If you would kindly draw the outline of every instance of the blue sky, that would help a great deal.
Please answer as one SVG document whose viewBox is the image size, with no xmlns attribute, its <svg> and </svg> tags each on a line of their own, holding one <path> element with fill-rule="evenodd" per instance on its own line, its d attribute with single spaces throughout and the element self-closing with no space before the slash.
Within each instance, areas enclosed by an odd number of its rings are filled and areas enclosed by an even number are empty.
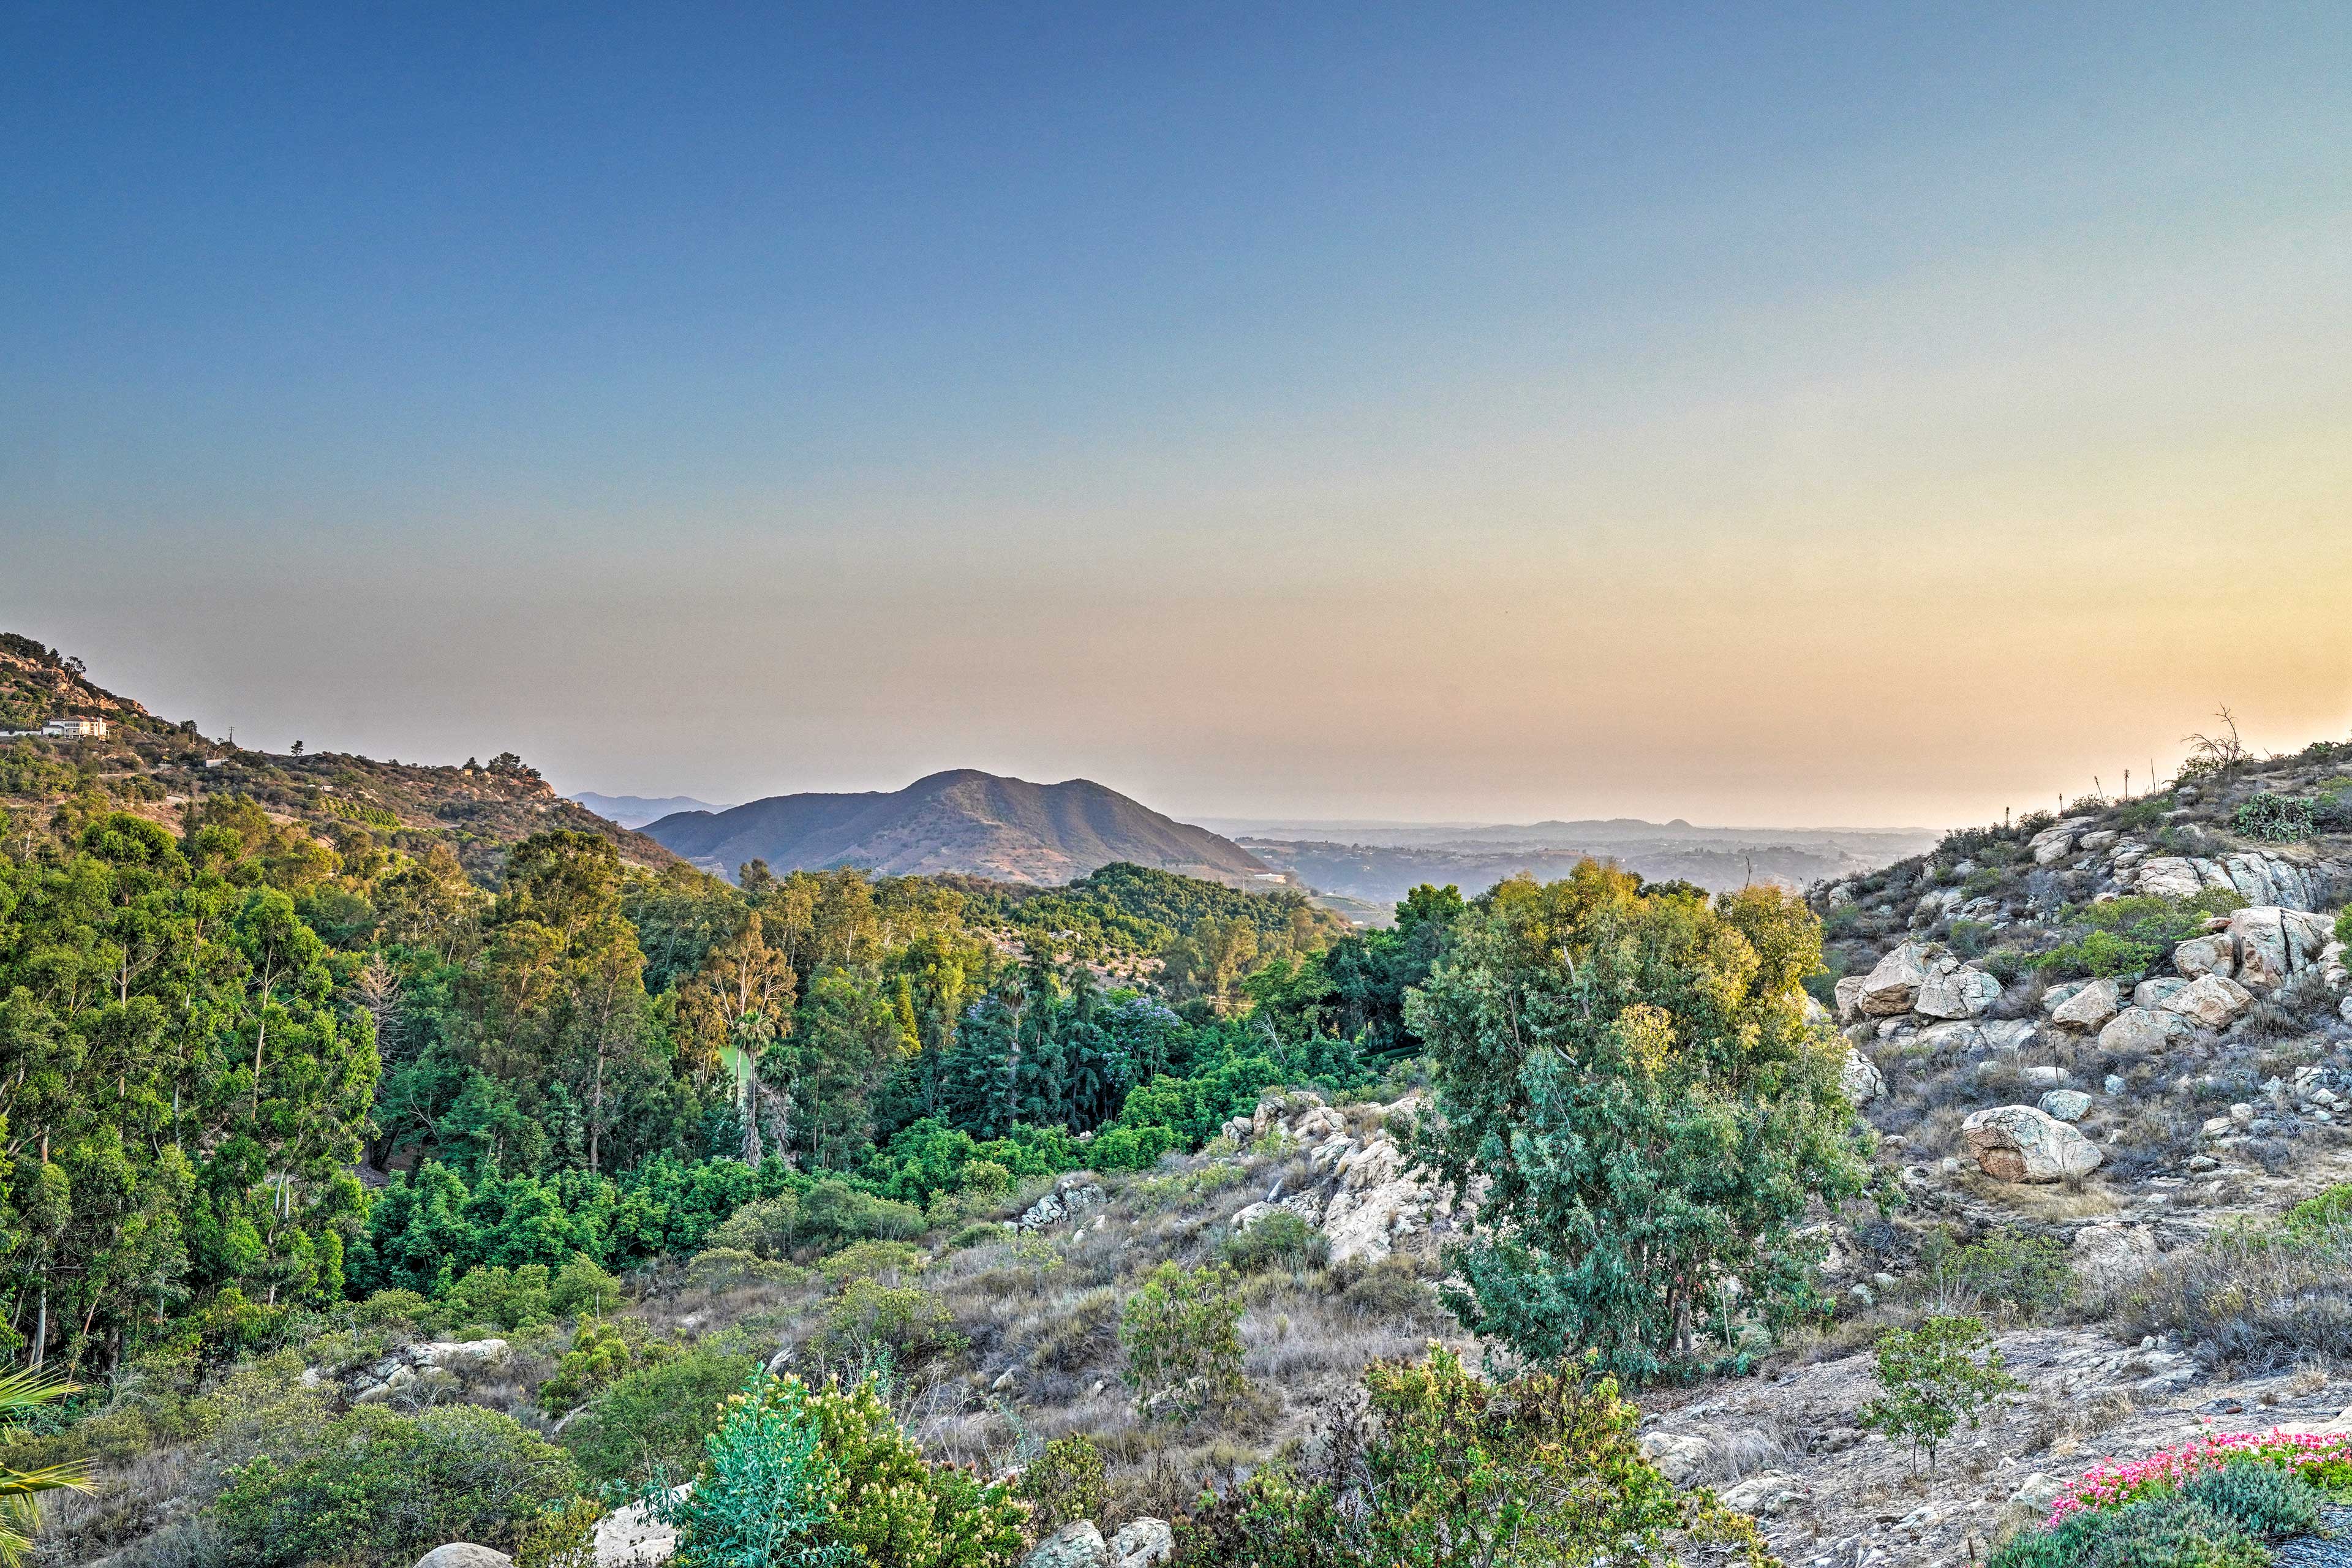
<svg viewBox="0 0 2352 1568">
<path fill-rule="evenodd" d="M 2106 756 L 2166 752 L 2220 699 L 2282 745 L 2347 728 L 2352 477 L 2352 11 L 2146 5 L 2055 8 L 1200 7 L 16 7 L 0 23 L 0 621 L 84 654 L 98 677 L 244 740 L 449 759 L 515 745 L 570 786 L 738 797 L 800 787 L 890 787 L 940 765 L 1096 778 L 1188 813 L 1470 817 L 1622 812 L 1730 821 L 1958 821 L 2074 787 Z"/>
</svg>

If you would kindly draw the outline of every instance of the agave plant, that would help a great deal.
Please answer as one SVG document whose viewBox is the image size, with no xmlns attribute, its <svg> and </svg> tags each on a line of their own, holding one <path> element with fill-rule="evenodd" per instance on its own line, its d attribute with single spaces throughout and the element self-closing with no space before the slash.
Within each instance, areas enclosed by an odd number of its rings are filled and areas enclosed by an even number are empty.
<svg viewBox="0 0 2352 1568">
<path fill-rule="evenodd" d="M 91 1484 L 86 1461 L 75 1461 L 24 1472 L 0 1465 L 0 1568 L 15 1568 L 26 1560 L 39 1523 L 39 1500 L 42 1493 L 62 1489 L 88 1491 Z M 78 1386 L 29 1368 L 0 1375 L 0 1432 L 24 1414 L 78 1391 Z"/>
</svg>

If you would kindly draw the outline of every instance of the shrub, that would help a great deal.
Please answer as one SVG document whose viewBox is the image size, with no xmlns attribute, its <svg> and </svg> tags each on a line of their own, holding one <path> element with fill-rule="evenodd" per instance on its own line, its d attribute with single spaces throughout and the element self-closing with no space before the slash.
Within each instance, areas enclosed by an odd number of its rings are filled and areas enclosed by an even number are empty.
<svg viewBox="0 0 2352 1568">
<path fill-rule="evenodd" d="M 351 1309 L 353 1321 L 363 1328 L 414 1327 L 429 1314 L 430 1303 L 420 1293 L 404 1289 L 377 1290 Z"/>
<path fill-rule="evenodd" d="M 1362 1401 L 1333 1408 L 1301 1463 L 1272 1463 L 1176 1524 L 1176 1563 L 1185 1567 L 1252 1563 L 1265 1568 L 1319 1568 L 1395 1563 L 1647 1563 L 1660 1560 L 1668 1536 L 1684 1533 L 1730 1546 L 1756 1568 L 1770 1561 L 1751 1521 L 1728 1513 L 1709 1491 L 1679 1491 L 1642 1456 L 1633 1437 L 1639 1413 L 1621 1399 L 1613 1378 L 1588 1376 L 1591 1365 L 1528 1373 L 1507 1384 L 1490 1384 L 1465 1371 L 1454 1354 L 1437 1348 L 1422 1363 L 1381 1362 L 1367 1370 Z"/>
<path fill-rule="evenodd" d="M 582 1321 L 555 1373 L 541 1385 L 537 1397 L 541 1407 L 551 1415 L 559 1415 L 582 1404 L 594 1392 L 612 1384 L 628 1371 L 635 1358 L 619 1326 L 590 1320 Z"/>
<path fill-rule="evenodd" d="M 2352 1183 L 2336 1185 L 2295 1205 L 2286 1212 L 2283 1224 L 2289 1230 L 2308 1235 L 2321 1234 L 2334 1227 L 2352 1224 Z"/>
<path fill-rule="evenodd" d="M 1042 1456 L 1026 1468 L 1018 1485 L 1018 1495 L 1031 1505 L 1034 1530 L 1040 1538 L 1076 1520 L 1100 1520 L 1108 1503 L 1104 1460 L 1092 1436 L 1082 1433 L 1047 1442 Z"/>
<path fill-rule="evenodd" d="M 436 1315 L 453 1330 L 490 1325 L 509 1332 L 551 1320 L 555 1315 L 551 1295 L 551 1273 L 545 1264 L 528 1264 L 512 1270 L 498 1266 L 479 1267 L 467 1271 L 436 1304 Z"/>
<path fill-rule="evenodd" d="M 806 1280 L 808 1272 L 791 1263 L 767 1260 L 751 1252 L 717 1247 L 698 1253 L 688 1263 L 687 1275 L 688 1284 L 695 1289 L 718 1292 L 760 1284 L 790 1285 Z"/>
<path fill-rule="evenodd" d="M 684 1568 L 806 1568 L 859 1563 L 873 1568 L 1011 1568 L 1023 1552 L 1022 1509 L 1003 1486 L 987 1486 L 952 1467 L 931 1467 L 895 1421 L 873 1382 L 814 1393 L 797 1379 L 761 1373 L 729 1401 L 685 1499 L 660 1490 L 649 1496 L 653 1513 L 679 1529 L 677 1560 Z"/>
<path fill-rule="evenodd" d="M 2266 1433 L 2210 1434 L 2199 1441 L 2129 1461 L 2104 1460 L 2063 1489 L 2053 1501 L 2050 1522 L 2054 1527 L 2082 1513 L 2113 1510 L 2150 1496 L 2180 1489 L 2208 1472 L 2252 1463 L 2298 1478 L 2315 1489 L 2339 1489 L 2352 1481 L 2352 1440 L 2343 1436 L 2275 1430 Z"/>
<path fill-rule="evenodd" d="M 514 1568 L 598 1568 L 594 1530 L 606 1512 L 600 1503 L 589 1498 L 577 1497 L 545 1510 L 518 1530 Z"/>
<path fill-rule="evenodd" d="M 2171 1331 L 2191 1342 L 2201 1362 L 2242 1372 L 2267 1370 L 2314 1354 L 2334 1358 L 2352 1356 L 2352 1229 L 2339 1225 L 2297 1224 L 2291 1222 L 2274 1231 L 2231 1230 L 2211 1236 L 2200 1245 L 2166 1254 L 2124 1299 L 2117 1324 L 2134 1336 Z"/>
<path fill-rule="evenodd" d="M 925 1258 L 920 1248 L 906 1242 L 870 1240 L 854 1244 L 821 1260 L 816 1267 L 829 1283 L 838 1288 L 852 1280 L 893 1276 L 919 1269 Z"/>
<path fill-rule="evenodd" d="M 1247 1275 L 1278 1269 L 1295 1270 L 1323 1267 L 1329 1258 L 1329 1242 L 1320 1230 L 1298 1215 L 1284 1209 L 1264 1215 L 1246 1230 L 1229 1237 L 1224 1246 L 1225 1259 L 1239 1274 Z"/>
<path fill-rule="evenodd" d="M 1120 1315 L 1119 1340 L 1128 1359 L 1123 1376 L 1145 1414 L 1185 1420 L 1232 1400 L 1246 1388 L 1238 1324 L 1244 1310 L 1234 1270 L 1220 1264 L 1189 1270 L 1163 1261 L 1129 1299 Z"/>
<path fill-rule="evenodd" d="M 790 1192 L 745 1205 L 710 1231 L 705 1238 L 707 1248 L 739 1253 L 763 1259 L 783 1258 L 792 1249 L 799 1217 L 799 1198 Z"/>
<path fill-rule="evenodd" d="M 2229 1463 L 2196 1477 L 2181 1489 L 2181 1494 L 2240 1525 L 2250 1533 L 2268 1540 L 2312 1531 L 2319 1521 L 2319 1492 L 2290 1471 L 2255 1461 Z"/>
<path fill-rule="evenodd" d="M 1924 1250 L 1923 1260 L 1938 1286 L 2029 1321 L 2046 1318 L 2063 1307 L 2074 1286 L 2074 1277 L 2063 1247 L 2047 1238 L 1999 1231 L 1978 1242 L 1955 1247 L 1943 1237 L 1936 1237 Z"/>
<path fill-rule="evenodd" d="M 213 1513 L 240 1563 L 267 1568 L 328 1562 L 360 1568 L 405 1568 L 428 1549 L 452 1540 L 502 1547 L 513 1542 L 520 1526 L 576 1490 L 577 1471 L 563 1452 L 529 1433 L 507 1415 L 466 1404 L 435 1408 L 412 1416 L 370 1404 L 311 1431 L 300 1450 L 264 1455 L 231 1471 Z"/>
<path fill-rule="evenodd" d="M 913 1205 L 876 1195 L 841 1181 L 820 1181 L 800 1200 L 798 1218 L 792 1230 L 793 1245 L 828 1250 L 865 1239 L 911 1240 L 920 1237 L 926 1227 L 922 1211 Z"/>
<path fill-rule="evenodd" d="M 1876 1376 L 1883 1394 L 1866 1403 L 1860 1413 L 1861 1425 L 1912 1445 L 1914 1468 L 1923 1449 L 1932 1469 L 1938 1447 L 1963 1419 L 1972 1430 L 1979 1425 L 1981 1412 L 2005 1393 L 2021 1390 L 2025 1385 L 2006 1373 L 1981 1321 L 1974 1318 L 1932 1317 L 1913 1331 L 1892 1330 L 1881 1336 L 1876 1348 Z"/>
<path fill-rule="evenodd" d="M 1964 958 L 1974 959 L 1983 957 L 1989 951 L 1994 928 L 1987 922 L 1969 920 L 1952 921 L 1949 931 L 1949 942 L 1952 948 Z"/>
<path fill-rule="evenodd" d="M 830 1307 L 822 1324 L 807 1342 L 811 1352 L 834 1364 L 862 1368 L 877 1365 L 880 1355 L 887 1354 L 893 1365 L 908 1369 L 931 1359 L 961 1351 L 969 1342 L 956 1328 L 953 1312 L 939 1296 L 917 1286 L 888 1287 L 873 1279 L 853 1279 Z"/>
<path fill-rule="evenodd" d="M 2267 1556 L 2259 1542 L 2239 1525 L 2202 1503 L 2175 1493 L 2139 1501 L 2111 1512 L 2083 1514 L 2050 1530 L 2022 1532 L 2005 1543 L 1989 1557 L 1986 1568 L 2066 1568 L 2095 1564 L 2097 1568 L 2261 1568 Z"/>
<path fill-rule="evenodd" d="M 657 1362 L 649 1359 L 592 1397 L 586 1409 L 567 1426 L 560 1438 L 589 1479 L 597 1483 L 640 1479 L 657 1471 L 677 1475 L 690 1468 L 728 1396 L 740 1388 L 758 1364 L 751 1356 L 706 1343 Z"/>
<path fill-rule="evenodd" d="M 677 1531 L 675 1562 L 691 1568 L 828 1568 L 849 1562 L 850 1552 L 820 1538 L 829 1502 L 817 1423 L 807 1408 L 807 1390 L 797 1381 L 758 1373 L 724 1406 L 687 1496 L 677 1497 L 657 1476 L 644 1497 L 651 1515 Z"/>
<path fill-rule="evenodd" d="M 2034 966 L 2052 977 L 2067 978 L 2088 976 L 2110 978 L 2143 973 L 2157 959 L 2160 950 L 2157 943 L 2123 937 L 2111 931 L 2093 929 L 2078 940 L 2053 948 L 2034 961 Z"/>
<path fill-rule="evenodd" d="M 2247 837 L 2272 842 L 2295 842 L 2314 837 L 2315 830 L 2312 803 L 2260 791 L 2240 805 L 2233 815 L 2233 826 Z"/>
<path fill-rule="evenodd" d="M 807 1396 L 806 1405 L 818 1428 L 831 1511 L 824 1531 L 830 1542 L 853 1552 L 852 1562 L 878 1568 L 977 1568 L 1013 1564 L 1022 1553 L 1024 1510 L 1006 1486 L 983 1485 L 953 1467 L 931 1467 L 891 1415 L 876 1380 L 866 1379 L 846 1389 L 832 1388 Z"/>
<path fill-rule="evenodd" d="M 583 1254 L 577 1256 L 555 1273 L 548 1288 L 548 1305 L 552 1315 L 558 1318 L 599 1315 L 614 1310 L 620 1303 L 619 1281 Z"/>
</svg>

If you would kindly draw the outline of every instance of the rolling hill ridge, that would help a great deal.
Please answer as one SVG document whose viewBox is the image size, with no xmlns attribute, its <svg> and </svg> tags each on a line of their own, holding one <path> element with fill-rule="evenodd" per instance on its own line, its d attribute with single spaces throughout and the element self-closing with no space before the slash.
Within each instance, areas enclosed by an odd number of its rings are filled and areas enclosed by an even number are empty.
<svg viewBox="0 0 2352 1568">
<path fill-rule="evenodd" d="M 753 858 L 778 871 L 853 865 L 892 875 L 957 873 L 1040 884 L 1066 882 L 1120 861 L 1237 885 L 1265 878 L 1266 864 L 1225 837 L 1170 818 L 1104 785 L 1082 779 L 1045 785 L 972 770 L 952 770 L 928 776 L 897 792 L 793 795 L 771 797 L 720 812 L 684 811 L 648 824 L 642 831 L 674 853 L 730 878 Z"/>
</svg>

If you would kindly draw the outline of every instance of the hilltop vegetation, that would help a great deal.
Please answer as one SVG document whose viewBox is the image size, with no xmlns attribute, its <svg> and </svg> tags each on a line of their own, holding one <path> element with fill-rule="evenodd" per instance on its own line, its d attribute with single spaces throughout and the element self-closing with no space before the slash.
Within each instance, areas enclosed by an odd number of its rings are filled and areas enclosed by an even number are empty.
<svg viewBox="0 0 2352 1568">
<path fill-rule="evenodd" d="M 509 752 L 453 767 L 404 763 L 338 753 L 264 753 L 205 739 L 191 721 L 173 723 L 89 682 L 79 662 L 15 634 L 0 636 L 0 730 L 68 716 L 104 717 L 110 728 L 104 739 L 0 738 L 0 800 L 23 833 L 60 809 L 79 822 L 119 809 L 175 828 L 183 805 L 212 797 L 239 797 L 262 808 L 276 824 L 315 840 L 363 879 L 390 854 L 417 857 L 443 849 L 480 886 L 494 883 L 509 847 L 534 832 L 556 828 L 607 837 L 631 865 L 656 868 L 676 864 L 677 858 L 648 837 L 629 832 L 555 795 L 536 771 Z"/>
</svg>

